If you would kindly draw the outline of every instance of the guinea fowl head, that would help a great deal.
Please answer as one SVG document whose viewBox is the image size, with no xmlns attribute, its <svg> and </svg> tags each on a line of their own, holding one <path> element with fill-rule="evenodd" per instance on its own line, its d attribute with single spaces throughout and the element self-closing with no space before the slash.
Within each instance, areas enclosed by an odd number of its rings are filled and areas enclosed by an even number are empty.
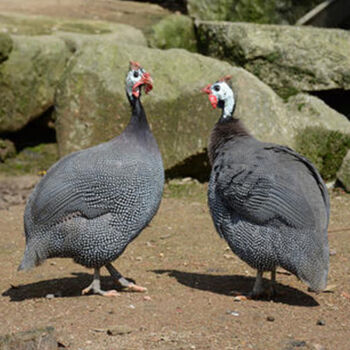
<svg viewBox="0 0 350 350">
<path fill-rule="evenodd" d="M 202 91 L 209 95 L 209 100 L 213 107 L 214 108 L 218 107 L 223 109 L 222 118 L 227 119 L 232 117 L 235 106 L 235 98 L 230 82 L 231 76 L 226 76 L 221 79 L 213 84 L 207 85 Z"/>
<path fill-rule="evenodd" d="M 145 90 L 145 94 L 151 91 L 153 87 L 153 81 L 149 73 L 148 73 L 141 67 L 139 63 L 130 60 L 130 68 L 125 80 L 126 88 L 127 95 L 130 101 L 132 101 L 139 98 L 141 94 L 141 87 L 144 86 Z"/>
</svg>

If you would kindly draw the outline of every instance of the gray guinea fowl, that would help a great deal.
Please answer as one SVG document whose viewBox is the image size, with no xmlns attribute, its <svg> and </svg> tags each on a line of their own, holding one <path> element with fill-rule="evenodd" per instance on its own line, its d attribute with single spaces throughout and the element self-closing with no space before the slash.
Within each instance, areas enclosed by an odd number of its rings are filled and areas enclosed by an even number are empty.
<svg viewBox="0 0 350 350">
<path fill-rule="evenodd" d="M 93 282 L 82 293 L 92 292 L 106 296 L 113 296 L 117 294 L 115 290 L 103 291 L 100 286 L 100 268 L 105 266 L 113 278 L 123 287 L 133 291 L 145 291 L 146 289 L 127 280 L 110 264 L 118 258 L 132 240 L 136 238 L 151 220 L 156 213 L 160 204 L 164 182 L 164 171 L 160 152 L 151 131 L 140 99 L 142 85 L 146 93 L 152 89 L 152 79 L 138 63 L 132 61 L 126 79 L 126 92 L 132 111 L 130 122 L 122 133 L 108 142 L 70 154 L 53 165 L 35 188 L 28 200 L 24 215 L 26 246 L 23 259 L 18 270 L 26 270 L 42 263 L 45 259 L 57 257 L 72 258 L 77 263 L 94 270 Z"/>
<path fill-rule="evenodd" d="M 327 233 L 330 209 L 328 193 L 324 183 L 315 167 L 306 159 L 288 147 L 259 141 L 248 132 L 241 121 L 233 116 L 235 107 L 235 96 L 230 86 L 229 76 L 206 87 L 203 91 L 207 93 L 212 106 L 222 108 L 222 114 L 211 133 L 208 152 L 212 168 L 209 184 L 208 195 L 209 208 L 217 231 L 227 242 L 233 252 L 257 271 L 257 276 L 250 296 L 258 297 L 266 293 L 270 297 L 274 292 L 276 266 L 280 266 L 295 275 L 309 286 L 312 291 L 319 292 L 326 288 L 329 260 L 329 253 Z M 271 284 L 264 290 L 262 278 L 264 271 L 271 271 Z"/>
</svg>

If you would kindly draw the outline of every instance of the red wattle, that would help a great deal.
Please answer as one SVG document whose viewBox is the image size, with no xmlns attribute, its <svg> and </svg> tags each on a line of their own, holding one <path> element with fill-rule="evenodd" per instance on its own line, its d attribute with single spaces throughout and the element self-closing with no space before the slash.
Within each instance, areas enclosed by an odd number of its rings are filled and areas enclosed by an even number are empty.
<svg viewBox="0 0 350 350">
<path fill-rule="evenodd" d="M 211 104 L 214 109 L 217 107 L 217 102 L 218 104 L 217 97 L 215 95 L 211 94 L 209 94 L 209 100 Z"/>
</svg>

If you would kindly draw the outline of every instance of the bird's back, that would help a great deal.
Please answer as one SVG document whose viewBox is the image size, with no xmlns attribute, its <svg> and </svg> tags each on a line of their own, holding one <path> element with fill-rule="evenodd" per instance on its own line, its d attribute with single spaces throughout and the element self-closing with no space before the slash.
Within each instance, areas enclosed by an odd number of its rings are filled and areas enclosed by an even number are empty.
<svg viewBox="0 0 350 350">
<path fill-rule="evenodd" d="M 327 190 L 319 174 L 313 165 L 306 159 L 287 147 L 261 142 L 250 136 L 233 138 L 221 146 L 214 161 L 209 186 L 209 205 L 215 225 L 219 233 L 226 238 L 232 249 L 244 260 L 256 268 L 269 269 L 274 265 L 281 265 L 303 278 L 300 265 L 309 266 L 308 259 L 318 266 L 326 276 L 328 268 L 328 249 L 327 230 L 329 218 L 329 202 Z"/>
</svg>

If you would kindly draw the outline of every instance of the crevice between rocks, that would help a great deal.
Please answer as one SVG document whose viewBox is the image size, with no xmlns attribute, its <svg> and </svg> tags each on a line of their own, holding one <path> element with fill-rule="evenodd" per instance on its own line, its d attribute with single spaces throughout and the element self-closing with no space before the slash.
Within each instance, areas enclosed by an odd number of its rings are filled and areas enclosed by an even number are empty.
<svg viewBox="0 0 350 350">
<path fill-rule="evenodd" d="M 166 179 L 168 180 L 176 178 L 189 177 L 196 179 L 200 182 L 207 182 L 209 179 L 211 167 L 209 161 L 206 148 L 204 151 L 197 154 L 191 156 L 185 159 L 180 163 L 166 170 L 165 173 Z"/>
<path fill-rule="evenodd" d="M 54 126 L 53 114 L 54 110 L 54 106 L 51 106 L 40 116 L 27 124 L 26 126 L 19 130 L 15 132 L 11 132 L 5 133 L 0 134 L 0 138 L 12 141 L 15 145 L 17 153 L 25 149 L 23 148 L 36 146 L 40 144 L 47 143 L 56 143 L 56 132 Z"/>
<path fill-rule="evenodd" d="M 315 91 L 307 92 L 310 94 L 320 99 L 324 102 L 330 107 L 340 113 L 346 116 L 350 121 L 350 103 L 349 105 L 350 97 L 350 90 L 336 89 L 331 90 Z"/>
</svg>

